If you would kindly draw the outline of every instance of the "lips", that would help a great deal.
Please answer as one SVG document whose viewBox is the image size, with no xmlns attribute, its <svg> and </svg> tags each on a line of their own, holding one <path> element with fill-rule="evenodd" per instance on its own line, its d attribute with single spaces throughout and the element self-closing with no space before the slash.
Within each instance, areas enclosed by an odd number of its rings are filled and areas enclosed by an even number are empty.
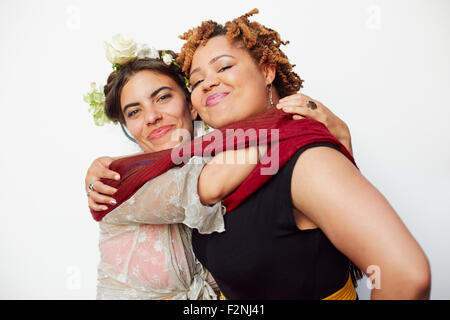
<svg viewBox="0 0 450 320">
<path fill-rule="evenodd" d="M 206 100 L 206 105 L 207 107 L 211 107 L 217 104 L 227 97 L 228 95 L 228 93 L 227 93 L 221 92 L 223 93 L 218 93 L 208 96 Z"/>
<path fill-rule="evenodd" d="M 175 125 L 165 125 L 151 131 L 149 135 L 148 134 L 148 139 L 151 140 L 158 139 L 162 137 L 170 131 L 174 126 Z"/>
</svg>

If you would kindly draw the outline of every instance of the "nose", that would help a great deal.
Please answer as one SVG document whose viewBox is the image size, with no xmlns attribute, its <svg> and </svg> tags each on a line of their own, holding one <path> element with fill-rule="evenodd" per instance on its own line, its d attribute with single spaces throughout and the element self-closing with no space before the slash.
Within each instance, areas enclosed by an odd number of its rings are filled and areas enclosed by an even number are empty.
<svg viewBox="0 0 450 320">
<path fill-rule="evenodd" d="M 147 106 L 145 109 L 145 117 L 147 125 L 152 125 L 156 123 L 161 119 L 162 119 L 162 115 L 157 109 L 150 106 Z"/>
<path fill-rule="evenodd" d="M 220 82 L 218 78 L 215 73 L 213 73 L 208 75 L 207 75 L 203 81 L 203 90 L 206 92 L 210 90 L 216 86 L 218 86 Z"/>
</svg>

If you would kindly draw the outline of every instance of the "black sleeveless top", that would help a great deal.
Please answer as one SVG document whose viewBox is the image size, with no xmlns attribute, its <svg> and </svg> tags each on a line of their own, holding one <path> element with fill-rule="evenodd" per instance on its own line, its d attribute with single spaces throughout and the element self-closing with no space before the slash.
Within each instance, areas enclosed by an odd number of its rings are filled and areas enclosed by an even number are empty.
<svg viewBox="0 0 450 320">
<path fill-rule="evenodd" d="M 194 228 L 192 236 L 193 249 L 198 260 L 210 271 L 224 295 L 228 299 L 323 299 L 343 287 L 348 280 L 350 262 L 327 238 L 320 229 L 299 230 L 295 222 L 291 194 L 291 178 L 294 166 L 301 153 L 310 147 L 325 146 L 339 150 L 334 145 L 327 143 L 315 143 L 300 149 L 286 165 L 262 187 L 248 198 L 239 207 L 224 215 L 226 232 L 206 235 L 200 234 Z"/>
</svg>

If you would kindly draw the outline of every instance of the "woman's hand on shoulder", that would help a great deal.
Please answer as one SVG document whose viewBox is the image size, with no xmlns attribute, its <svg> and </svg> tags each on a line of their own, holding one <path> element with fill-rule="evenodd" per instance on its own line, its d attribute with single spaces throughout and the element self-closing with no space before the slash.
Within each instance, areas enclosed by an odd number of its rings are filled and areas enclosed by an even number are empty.
<svg viewBox="0 0 450 320">
<path fill-rule="evenodd" d="M 115 160 L 115 158 L 109 157 L 100 157 L 95 160 L 91 165 L 88 170 L 85 179 L 85 188 L 88 193 L 88 198 L 89 208 L 96 211 L 105 211 L 108 207 L 104 204 L 115 204 L 115 199 L 111 197 L 117 190 L 117 189 L 102 183 L 99 179 L 105 178 L 115 180 L 120 180 L 120 175 L 116 172 L 109 169 L 109 165 Z M 89 192 L 89 187 L 92 182 L 93 190 Z"/>
<path fill-rule="evenodd" d="M 307 118 L 313 119 L 320 122 L 325 125 L 332 134 L 352 153 L 351 138 L 350 132 L 348 126 L 329 109 L 319 101 L 315 100 L 304 94 L 299 93 L 280 99 L 276 107 L 287 113 L 293 114 L 293 119 L 296 120 Z M 307 102 L 313 101 L 313 106 Z"/>
</svg>

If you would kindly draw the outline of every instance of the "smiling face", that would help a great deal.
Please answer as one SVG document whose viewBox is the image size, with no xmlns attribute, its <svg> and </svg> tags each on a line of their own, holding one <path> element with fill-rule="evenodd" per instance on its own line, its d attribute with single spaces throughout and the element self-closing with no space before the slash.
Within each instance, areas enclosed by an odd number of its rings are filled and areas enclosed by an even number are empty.
<svg viewBox="0 0 450 320">
<path fill-rule="evenodd" d="M 123 87 L 120 98 L 120 103 L 127 128 L 144 151 L 154 152 L 172 148 L 179 144 L 183 138 L 183 133 L 189 132 L 191 135 L 193 130 L 192 121 L 197 114 L 186 100 L 183 90 L 179 87 L 175 81 L 169 77 L 160 73 L 147 70 L 143 70 L 138 72 L 131 77 Z"/>
<path fill-rule="evenodd" d="M 190 82 L 192 86 L 191 100 L 195 109 L 199 114 L 203 121 L 215 128 L 218 128 L 263 112 L 270 106 L 268 86 L 273 80 L 275 76 L 275 69 L 262 67 L 257 65 L 247 50 L 235 43 L 229 43 L 225 36 L 217 36 L 208 40 L 205 46 L 198 47 L 194 54 L 190 71 Z"/>
</svg>

